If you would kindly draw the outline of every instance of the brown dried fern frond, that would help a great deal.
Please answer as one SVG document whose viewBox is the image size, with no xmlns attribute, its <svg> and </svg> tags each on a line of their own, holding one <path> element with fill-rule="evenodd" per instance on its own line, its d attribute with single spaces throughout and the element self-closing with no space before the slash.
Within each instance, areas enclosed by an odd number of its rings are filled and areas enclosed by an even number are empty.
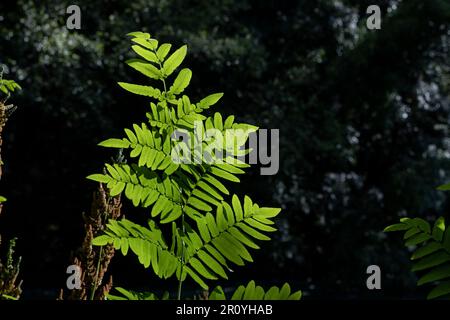
<svg viewBox="0 0 450 320">
<path fill-rule="evenodd" d="M 72 262 L 81 269 L 81 285 L 80 289 L 72 289 L 65 296 L 62 288 L 58 299 L 77 300 L 104 300 L 112 286 L 112 277 L 109 277 L 108 282 L 103 281 L 109 265 L 114 255 L 114 247 L 110 245 L 103 247 L 92 247 L 92 239 L 101 234 L 109 219 L 118 219 L 121 215 L 121 207 L 122 207 L 120 195 L 115 197 L 109 197 L 102 184 L 99 184 L 98 190 L 94 193 L 90 213 L 83 215 L 85 234 L 82 244 L 76 252 Z"/>
</svg>

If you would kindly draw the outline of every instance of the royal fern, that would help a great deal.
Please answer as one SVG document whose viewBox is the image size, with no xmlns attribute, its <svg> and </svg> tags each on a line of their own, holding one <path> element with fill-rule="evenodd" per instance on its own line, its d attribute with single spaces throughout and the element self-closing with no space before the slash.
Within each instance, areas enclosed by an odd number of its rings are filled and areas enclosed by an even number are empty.
<svg viewBox="0 0 450 320">
<path fill-rule="evenodd" d="M 209 289 L 208 281 L 227 278 L 234 265 L 242 266 L 247 262 L 252 262 L 251 249 L 259 249 L 257 242 L 270 239 L 266 234 L 276 230 L 272 219 L 280 213 L 280 208 L 259 207 L 246 195 L 242 202 L 237 195 L 231 195 L 226 183 L 241 181 L 237 176 L 245 173 L 244 169 L 250 167 L 240 158 L 252 151 L 245 147 L 250 134 L 258 129 L 253 125 L 235 122 L 234 115 L 224 119 L 220 113 L 209 116 L 202 114 L 220 101 L 223 93 L 213 93 L 195 103 L 183 92 L 188 86 L 192 76 L 191 70 L 183 67 L 170 84 L 169 78 L 183 62 L 187 52 L 187 46 L 182 46 L 169 55 L 173 45 L 165 43 L 161 44 L 147 33 L 135 32 L 131 34 L 132 48 L 140 57 L 125 62 L 131 67 L 151 79 L 160 81 L 162 87 L 119 82 L 122 88 L 132 93 L 152 98 L 146 122 L 134 125 L 124 130 L 124 136 L 105 140 L 99 146 L 129 150 L 129 161 L 121 164 L 105 164 L 105 172 L 91 175 L 89 179 L 106 184 L 112 197 L 122 193 L 136 206 L 148 210 L 148 223 L 144 226 L 125 219 L 109 222 L 103 235 L 93 239 L 93 245 L 101 246 L 111 244 L 125 255 L 132 251 L 141 263 L 161 278 L 177 277 L 179 283 L 178 298 L 181 298 L 181 285 L 188 276 L 204 289 Z M 124 289 L 118 289 L 126 299 L 156 299 L 154 294 L 140 295 Z M 268 297 L 279 298 L 300 298 L 300 294 L 291 295 L 284 286 L 279 292 L 273 289 Z M 265 297 L 258 286 L 252 297 Z M 177 140 L 183 135 L 189 138 L 189 143 L 181 143 Z M 169 228 L 162 225 L 171 223 Z"/>
<path fill-rule="evenodd" d="M 434 284 L 434 288 L 428 294 L 428 299 L 439 298 L 450 298 L 450 228 L 446 226 L 444 218 L 441 217 L 435 221 L 433 227 L 426 221 L 420 218 L 404 218 L 400 219 L 400 223 L 389 226 L 385 229 L 386 232 L 397 231 L 404 231 L 405 246 L 414 248 L 411 257 L 413 262 L 412 269 L 413 272 L 418 272 L 422 274 L 417 283 L 419 286 L 432 283 Z"/>
<path fill-rule="evenodd" d="M 280 288 L 274 286 L 267 290 L 262 287 L 257 285 L 254 281 L 250 281 L 246 286 L 242 285 L 235 290 L 228 299 L 221 286 L 218 286 L 212 290 L 207 299 L 210 300 L 299 300 L 302 295 L 301 291 L 291 292 L 290 286 L 286 283 Z M 108 294 L 108 300 L 169 300 L 169 293 L 165 292 L 160 299 L 156 294 L 148 292 L 139 292 L 127 290 L 123 288 L 117 287 L 116 290 L 120 295 Z"/>
</svg>

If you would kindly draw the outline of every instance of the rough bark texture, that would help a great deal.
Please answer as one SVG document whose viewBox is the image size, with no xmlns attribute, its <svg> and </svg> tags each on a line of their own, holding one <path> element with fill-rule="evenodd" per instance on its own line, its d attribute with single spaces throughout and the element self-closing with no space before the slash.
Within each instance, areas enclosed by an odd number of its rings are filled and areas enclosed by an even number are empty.
<svg viewBox="0 0 450 320">
<path fill-rule="evenodd" d="M 85 236 L 82 245 L 77 251 L 73 259 L 73 264 L 81 268 L 81 285 L 80 289 L 75 289 L 69 290 L 65 295 L 65 290 L 61 289 L 58 300 L 77 300 L 104 300 L 112 287 L 112 277 L 109 277 L 108 282 L 103 282 L 104 277 L 115 251 L 113 246 L 109 245 L 101 247 L 93 247 L 91 244 L 93 238 L 100 235 L 109 219 L 118 219 L 121 215 L 121 202 L 120 195 L 113 198 L 109 197 L 103 186 L 100 183 L 98 190 L 94 193 L 90 213 L 83 215 L 85 226 Z"/>
</svg>

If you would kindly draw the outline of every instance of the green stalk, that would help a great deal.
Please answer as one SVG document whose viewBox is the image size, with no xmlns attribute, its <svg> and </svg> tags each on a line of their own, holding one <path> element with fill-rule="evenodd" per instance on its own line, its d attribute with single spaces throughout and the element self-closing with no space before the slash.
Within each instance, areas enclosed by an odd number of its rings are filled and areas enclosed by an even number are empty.
<svg viewBox="0 0 450 320">
<path fill-rule="evenodd" d="M 184 257 L 185 253 L 185 243 L 182 237 L 182 245 L 181 260 L 181 264 L 180 277 L 178 285 L 177 300 L 181 300 L 182 287 L 183 279 L 182 281 L 183 275 L 183 269 L 185 261 Z M 185 230 L 184 215 L 184 211 L 182 208 L 182 217 L 181 215 L 182 223 L 182 231 L 183 237 L 185 234 Z"/>
<path fill-rule="evenodd" d="M 96 272 L 95 281 L 92 288 L 91 289 L 90 300 L 94 300 L 95 296 L 95 293 L 98 287 L 98 277 L 99 273 L 100 263 L 102 257 L 103 247 L 100 247 L 99 255 L 96 268 Z"/>
</svg>

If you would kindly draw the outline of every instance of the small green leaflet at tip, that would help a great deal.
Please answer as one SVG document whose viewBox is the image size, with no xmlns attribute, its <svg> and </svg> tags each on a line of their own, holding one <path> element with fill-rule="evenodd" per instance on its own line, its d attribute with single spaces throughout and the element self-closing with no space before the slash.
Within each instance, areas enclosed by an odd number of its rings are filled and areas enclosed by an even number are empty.
<svg viewBox="0 0 450 320">
<path fill-rule="evenodd" d="M 101 142 L 97 145 L 104 147 L 115 148 L 128 148 L 130 145 L 131 144 L 127 141 L 122 139 L 118 139 L 112 138 Z"/>
<path fill-rule="evenodd" d="M 183 61 L 186 55 L 187 51 L 187 45 L 184 45 L 178 49 L 167 58 L 168 59 L 164 62 L 163 67 L 164 73 L 166 77 L 172 74 L 175 70 Z"/>
<path fill-rule="evenodd" d="M 139 31 L 135 32 L 133 32 L 127 33 L 127 36 L 141 38 L 146 39 L 150 39 L 151 37 L 152 36 L 148 33 L 143 32 Z"/>
</svg>

